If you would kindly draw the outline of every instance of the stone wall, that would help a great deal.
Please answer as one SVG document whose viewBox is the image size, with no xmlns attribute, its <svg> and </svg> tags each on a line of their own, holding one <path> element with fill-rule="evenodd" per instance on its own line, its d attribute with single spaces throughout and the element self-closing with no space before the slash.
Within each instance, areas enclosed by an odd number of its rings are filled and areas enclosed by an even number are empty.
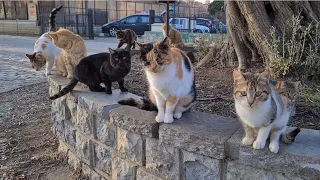
<svg viewBox="0 0 320 180">
<path fill-rule="evenodd" d="M 84 85 L 77 85 L 75 90 L 63 97 L 52 102 L 52 110 L 53 132 L 60 140 L 59 151 L 67 153 L 69 164 L 78 170 L 82 170 L 83 175 L 89 179 L 100 180 L 159 180 L 163 179 L 186 180 L 233 180 L 237 179 L 250 180 L 268 179 L 285 180 L 320 179 L 320 131 L 303 129 L 292 145 L 281 144 L 279 154 L 273 154 L 266 148 L 262 150 L 254 150 L 250 147 L 241 147 L 241 141 L 243 131 L 238 120 L 200 112 L 193 112 L 185 113 L 182 118 L 171 124 L 158 124 L 154 119 L 157 112 L 148 112 L 132 107 L 118 105 L 116 101 L 129 97 L 139 97 L 129 93 L 122 93 L 118 90 L 114 90 L 112 96 L 101 93 L 90 92 Z M 57 92 L 70 81 L 60 76 L 53 75 L 47 78 L 50 85 L 50 95 Z"/>
</svg>

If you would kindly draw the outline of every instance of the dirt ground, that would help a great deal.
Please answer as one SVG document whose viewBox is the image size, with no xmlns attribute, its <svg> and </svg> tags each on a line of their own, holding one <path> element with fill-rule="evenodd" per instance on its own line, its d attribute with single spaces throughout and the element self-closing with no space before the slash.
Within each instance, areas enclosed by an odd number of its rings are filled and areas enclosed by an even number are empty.
<svg viewBox="0 0 320 180">
<path fill-rule="evenodd" d="M 13 179 L 26 179 L 35 180 L 39 179 L 48 180 L 77 179 L 76 174 L 67 164 L 66 158 L 58 154 L 57 155 L 58 142 L 57 138 L 51 133 L 52 124 L 50 119 L 51 103 L 48 99 L 48 87 L 47 83 L 35 84 L 37 85 L 26 86 L 22 88 L 0 94 L 0 152 L 1 156 L 0 179 L 4 180 Z"/>
<path fill-rule="evenodd" d="M 191 109 L 194 110 L 217 114 L 223 116 L 236 118 L 236 115 L 234 107 L 233 92 L 233 80 L 232 73 L 233 69 L 227 68 L 219 69 L 214 67 L 210 68 L 205 67 L 203 68 L 199 68 L 195 70 L 196 85 L 197 91 L 197 104 Z M 300 96 L 297 103 L 296 114 L 290 121 L 288 125 L 303 128 L 315 129 L 320 130 L 320 84 L 306 82 L 302 87 L 300 91 Z M 126 78 L 126 83 L 130 92 L 143 96 L 147 96 L 148 84 L 143 70 L 138 58 L 134 57 L 132 64 L 132 69 L 130 73 Z"/>
</svg>

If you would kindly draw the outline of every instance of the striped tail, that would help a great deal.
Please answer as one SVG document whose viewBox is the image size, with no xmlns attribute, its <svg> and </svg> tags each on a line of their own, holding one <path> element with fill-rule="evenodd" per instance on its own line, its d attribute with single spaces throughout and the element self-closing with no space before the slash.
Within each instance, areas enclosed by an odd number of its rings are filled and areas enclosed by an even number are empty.
<svg viewBox="0 0 320 180">
<path fill-rule="evenodd" d="M 49 31 L 54 32 L 56 31 L 56 22 L 55 20 L 57 12 L 61 10 L 62 6 L 61 6 L 57 8 L 54 8 L 51 12 L 49 16 Z"/>
<path fill-rule="evenodd" d="M 283 135 L 281 139 L 284 143 L 289 144 L 291 144 L 293 141 L 294 143 L 294 141 L 296 137 L 300 132 L 302 130 L 299 128 L 297 128 L 292 131 L 288 132 L 288 133 Z"/>
<path fill-rule="evenodd" d="M 156 105 L 153 104 L 151 100 L 147 99 L 135 100 L 137 99 L 132 98 L 129 98 L 122 100 L 118 102 L 119 104 L 123 105 L 127 105 L 136 107 L 143 110 L 150 111 L 157 111 L 157 109 Z"/>
<path fill-rule="evenodd" d="M 69 84 L 56 94 L 50 97 L 49 98 L 49 99 L 54 100 L 63 96 L 72 91 L 76 85 L 77 85 L 78 81 L 75 77 L 73 77 L 70 82 Z"/>
</svg>

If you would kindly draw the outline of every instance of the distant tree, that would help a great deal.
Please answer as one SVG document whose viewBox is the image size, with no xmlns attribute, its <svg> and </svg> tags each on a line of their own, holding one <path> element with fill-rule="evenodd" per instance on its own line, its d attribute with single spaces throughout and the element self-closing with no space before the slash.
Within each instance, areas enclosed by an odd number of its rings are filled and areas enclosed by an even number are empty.
<svg viewBox="0 0 320 180">
<path fill-rule="evenodd" d="M 223 10 L 224 6 L 224 1 L 222 0 L 215 0 L 208 5 L 208 10 L 211 15 L 215 15 L 217 12 L 221 12 Z"/>
</svg>

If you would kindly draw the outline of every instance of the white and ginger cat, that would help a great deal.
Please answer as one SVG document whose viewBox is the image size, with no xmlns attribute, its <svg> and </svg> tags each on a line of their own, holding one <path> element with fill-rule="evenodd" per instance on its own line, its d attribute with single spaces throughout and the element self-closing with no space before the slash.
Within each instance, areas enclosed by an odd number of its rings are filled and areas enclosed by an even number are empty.
<svg viewBox="0 0 320 180">
<path fill-rule="evenodd" d="M 48 36 L 48 32 L 42 35 L 36 42 L 34 48 L 34 53 L 32 54 L 26 54 L 30 61 L 32 68 L 38 71 L 45 65 L 46 65 L 46 73 L 44 74 L 48 75 L 51 74 L 51 70 L 56 60 L 56 64 L 57 70 L 63 60 L 60 54 L 61 50 L 55 46 L 52 42 L 50 37 Z M 55 19 L 57 12 L 61 10 L 62 6 L 53 9 L 50 14 L 49 19 L 49 23 L 50 27 L 49 28 L 50 32 L 55 32 L 56 30 L 56 24 Z M 63 68 L 63 66 L 61 67 L 59 68 Z"/>
<path fill-rule="evenodd" d="M 183 112 L 190 110 L 196 98 L 196 94 L 194 72 L 189 58 L 179 49 L 170 47 L 168 36 L 163 41 L 152 44 L 151 43 L 145 44 L 137 43 L 140 47 L 141 56 L 140 58 L 145 70 L 149 85 L 149 100 L 141 99 L 143 100 L 136 100 L 131 98 L 119 101 L 119 104 L 135 106 L 145 110 L 158 110 L 158 114 L 155 118 L 157 122 L 172 123 L 175 117 L 177 119 L 181 118 Z"/>
<path fill-rule="evenodd" d="M 277 85 L 277 90 L 269 81 L 269 73 L 267 70 L 259 74 L 247 72 L 248 73 L 242 73 L 235 69 L 233 73 L 234 81 L 234 95 L 236 112 L 243 125 L 245 132 L 245 136 L 242 140 L 242 145 L 253 145 L 253 149 L 263 149 L 269 136 L 270 138 L 269 150 L 274 153 L 277 153 L 279 149 L 279 139 L 282 134 L 282 140 L 286 143 L 292 143 L 297 135 L 301 130 L 298 128 L 286 134 L 286 126 L 288 122 L 295 105 L 295 101 L 298 90 L 298 83 L 293 83 L 280 81 Z"/>
<path fill-rule="evenodd" d="M 65 76 L 67 76 L 67 78 L 71 79 L 73 75 L 73 71 L 75 67 L 79 63 L 81 59 L 87 56 L 87 51 L 85 43 L 82 37 L 66 29 L 61 28 L 56 32 L 52 32 L 48 33 L 48 34 L 52 40 L 53 44 L 59 48 L 61 48 L 61 50 L 63 54 L 63 58 L 66 71 L 67 72 L 59 72 Z"/>
<path fill-rule="evenodd" d="M 182 37 L 179 31 L 171 27 L 170 25 L 168 26 L 169 30 L 169 35 L 167 35 L 167 26 L 166 24 L 162 24 L 162 28 L 163 36 L 165 37 L 169 37 L 170 39 L 170 45 L 173 47 L 182 48 L 184 45 Z"/>
</svg>

